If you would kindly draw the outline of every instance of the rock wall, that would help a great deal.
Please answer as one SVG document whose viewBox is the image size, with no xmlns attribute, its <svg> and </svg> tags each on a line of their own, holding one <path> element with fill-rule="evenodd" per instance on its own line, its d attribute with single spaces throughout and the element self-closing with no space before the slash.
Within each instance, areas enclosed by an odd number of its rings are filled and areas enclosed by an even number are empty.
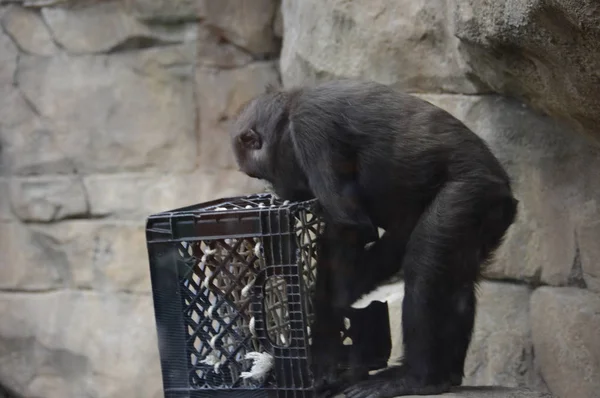
<svg viewBox="0 0 600 398">
<path fill-rule="evenodd" d="M 547 388 L 560 397 L 593 397 L 600 387 L 600 347 L 596 336 L 600 320 L 600 162 L 597 83 L 599 7 L 590 1 L 512 1 L 475 3 L 468 0 L 301 0 L 275 0 L 0 0 L 0 384 L 16 397 L 162 397 L 144 232 L 144 218 L 151 213 L 223 196 L 259 191 L 263 187 L 237 172 L 228 145 L 222 145 L 228 122 L 242 103 L 281 80 L 285 86 L 343 76 L 369 78 L 411 91 L 457 116 L 488 142 L 512 175 L 520 202 L 520 216 L 494 263 L 487 269 L 474 337 L 466 367 L 466 384 Z M 399 343 L 401 288 L 393 286 L 392 323 Z"/>
<path fill-rule="evenodd" d="M 278 84 L 277 59 L 281 41 L 273 28 L 278 3 L 268 0 L 206 2 L 205 6 L 195 1 L 129 1 L 26 2 L 0 2 L 0 93 L 0 383 L 17 396 L 47 398 L 116 397 L 163 397 L 145 244 L 144 218 L 152 213 L 222 196 L 259 191 L 263 187 L 238 173 L 223 141 L 227 121 L 240 104 L 262 91 L 267 83 Z"/>
</svg>

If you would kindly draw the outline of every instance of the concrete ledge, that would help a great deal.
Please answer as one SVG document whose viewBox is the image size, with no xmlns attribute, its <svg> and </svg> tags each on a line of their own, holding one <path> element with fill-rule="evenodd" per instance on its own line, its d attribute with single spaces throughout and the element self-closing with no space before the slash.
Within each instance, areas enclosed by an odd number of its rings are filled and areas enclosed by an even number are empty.
<svg viewBox="0 0 600 398">
<path fill-rule="evenodd" d="M 476 386 L 466 386 L 462 387 L 456 388 L 451 392 L 437 395 L 419 395 L 403 396 L 397 398 L 558 398 L 547 392 L 533 391 L 526 388 L 514 388 L 495 386 Z M 339 395 L 334 398 L 344 398 L 344 395 Z"/>
<path fill-rule="evenodd" d="M 406 396 L 402 398 L 437 398 L 441 397 L 448 398 L 555 398 L 552 394 L 543 392 L 535 391 L 524 388 L 515 388 L 497 387 L 462 387 L 454 389 L 452 392 L 440 395 L 422 396 Z"/>
</svg>

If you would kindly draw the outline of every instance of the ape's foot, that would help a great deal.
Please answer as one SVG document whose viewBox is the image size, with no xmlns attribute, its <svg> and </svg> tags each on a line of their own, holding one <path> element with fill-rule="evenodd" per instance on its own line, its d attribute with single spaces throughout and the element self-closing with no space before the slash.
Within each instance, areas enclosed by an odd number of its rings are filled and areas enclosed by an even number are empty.
<svg viewBox="0 0 600 398">
<path fill-rule="evenodd" d="M 352 369 L 354 370 L 339 371 L 334 375 L 328 372 L 327 376 L 319 379 L 315 383 L 315 390 L 319 398 L 329 398 L 341 393 L 343 391 L 354 384 L 359 381 L 367 380 L 369 376 L 367 369 Z"/>
<path fill-rule="evenodd" d="M 425 385 L 408 376 L 404 376 L 397 379 L 388 379 L 376 378 L 358 383 L 344 390 L 344 394 L 346 398 L 390 398 L 407 395 L 435 395 L 444 393 L 450 391 L 450 383 L 431 384 Z"/>
</svg>

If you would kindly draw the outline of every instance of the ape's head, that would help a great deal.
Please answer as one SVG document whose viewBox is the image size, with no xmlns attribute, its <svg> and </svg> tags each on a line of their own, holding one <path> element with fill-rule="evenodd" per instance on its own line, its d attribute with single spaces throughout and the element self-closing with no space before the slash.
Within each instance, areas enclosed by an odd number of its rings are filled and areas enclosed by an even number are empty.
<svg viewBox="0 0 600 398">
<path fill-rule="evenodd" d="M 308 186 L 307 178 L 301 169 L 296 158 L 291 138 L 290 119 L 290 99 L 292 95 L 290 92 L 269 90 L 271 91 L 257 96 L 244 106 L 233 124 L 230 134 L 233 152 L 240 171 L 253 178 L 264 180 L 270 184 L 275 194 L 281 198 L 293 201 L 307 200 L 314 197 Z"/>
</svg>

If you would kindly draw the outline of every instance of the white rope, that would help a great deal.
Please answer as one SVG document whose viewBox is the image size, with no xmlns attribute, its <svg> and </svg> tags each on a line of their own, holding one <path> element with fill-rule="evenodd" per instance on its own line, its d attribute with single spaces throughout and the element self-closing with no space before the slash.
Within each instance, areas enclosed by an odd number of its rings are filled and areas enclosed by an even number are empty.
<svg viewBox="0 0 600 398">
<path fill-rule="evenodd" d="M 209 279 L 211 275 L 206 275 L 206 276 L 202 283 L 201 287 L 208 288 L 209 286 Z"/>
<path fill-rule="evenodd" d="M 207 312 L 207 316 L 209 319 L 213 319 L 213 312 L 215 308 L 215 305 L 214 304 L 210 306 Z"/>
<path fill-rule="evenodd" d="M 248 296 L 250 291 L 254 285 L 256 280 L 256 278 L 255 278 L 248 282 L 248 284 L 242 289 L 241 293 L 242 297 L 246 297 Z"/>
<path fill-rule="evenodd" d="M 274 358 L 269 354 L 265 352 L 248 352 L 245 357 L 245 359 L 249 359 L 253 361 L 252 369 L 248 372 L 242 372 L 241 377 L 245 379 L 251 378 L 257 380 L 264 380 L 273 367 L 274 365 Z"/>
<path fill-rule="evenodd" d="M 200 361 L 200 363 L 205 364 L 211 366 L 213 366 L 215 373 L 219 373 L 220 369 L 221 364 L 222 366 L 221 360 L 216 353 L 212 352 L 207 355 L 205 359 Z"/>
<path fill-rule="evenodd" d="M 214 350 L 215 349 L 216 349 L 215 347 L 216 341 L 218 337 L 218 335 L 214 335 L 216 336 L 213 336 L 209 342 L 210 347 Z"/>
<path fill-rule="evenodd" d="M 208 354 L 205 359 L 201 360 L 200 363 L 205 364 L 210 366 L 214 366 L 216 364 L 220 362 L 220 361 L 217 355 L 213 352 L 212 352 Z"/>
<path fill-rule="evenodd" d="M 216 249 L 212 249 L 208 248 L 204 250 L 204 253 L 202 257 L 201 258 L 201 263 L 205 263 L 208 257 L 213 255 L 217 253 L 218 250 Z"/>
<path fill-rule="evenodd" d="M 260 258 L 262 253 L 261 254 L 261 249 L 262 247 L 261 242 L 257 242 L 254 248 L 254 254 L 258 257 Z"/>
</svg>

